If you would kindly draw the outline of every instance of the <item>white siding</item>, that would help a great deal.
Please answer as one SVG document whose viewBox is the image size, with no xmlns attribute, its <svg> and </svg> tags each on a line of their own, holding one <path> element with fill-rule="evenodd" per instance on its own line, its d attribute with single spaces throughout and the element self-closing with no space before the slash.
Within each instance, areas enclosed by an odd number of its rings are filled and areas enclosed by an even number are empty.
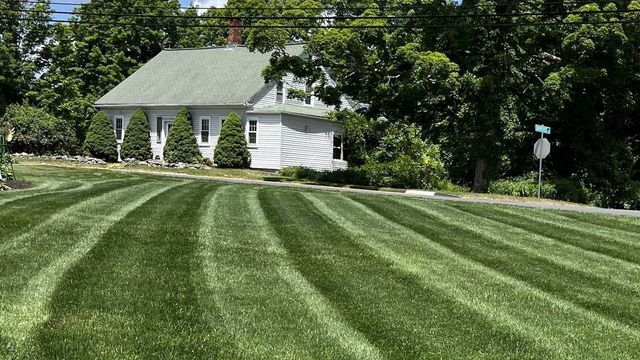
<svg viewBox="0 0 640 360">
<path fill-rule="evenodd" d="M 257 109 L 277 105 L 276 101 L 277 89 L 276 84 L 267 84 L 261 91 L 257 93 L 254 102 L 254 108 Z M 291 88 L 303 90 L 305 89 L 305 84 L 300 82 L 295 82 L 293 75 L 288 75 L 283 80 L 285 104 L 308 106 L 303 101 L 296 99 L 288 99 L 287 92 L 288 88 Z M 316 108 L 328 109 L 330 107 L 315 97 L 312 97 L 312 106 Z M 342 97 L 341 106 L 343 108 L 350 109 L 351 107 L 349 103 Z"/>
<path fill-rule="evenodd" d="M 245 122 L 249 119 L 255 119 L 258 121 L 257 136 L 257 144 L 249 146 L 252 158 L 251 168 L 264 169 L 280 169 L 281 127 L 279 114 L 261 114 L 255 115 L 251 114 Z M 248 127 L 245 123 L 245 134 L 248 138 Z"/>
<path fill-rule="evenodd" d="M 334 170 L 333 151 L 333 133 L 342 131 L 339 125 L 325 120 L 313 119 L 303 117 L 288 115 L 282 115 L 282 150 L 281 167 L 294 166 L 303 166 L 319 170 Z M 343 167 L 339 162 L 337 167 Z"/>
<path fill-rule="evenodd" d="M 189 109 L 192 118 L 194 134 L 196 138 L 203 156 L 209 158 L 213 159 L 214 149 L 218 139 L 220 128 L 220 119 L 227 116 L 233 110 L 242 117 L 244 114 L 244 109 L 240 108 L 236 109 L 230 109 L 206 108 L 204 109 Z M 177 108 L 143 108 L 150 124 L 151 145 L 154 158 L 158 158 L 162 159 L 162 151 L 166 138 L 166 134 L 162 133 L 162 143 L 157 143 L 157 118 L 162 117 L 163 123 L 167 121 L 173 121 L 179 109 Z M 129 120 L 135 109 L 109 109 L 105 110 L 113 122 L 116 116 L 124 116 L 123 127 L 123 134 L 126 133 L 126 127 L 128 126 Z M 200 134 L 201 126 L 200 118 L 205 116 L 211 118 L 210 129 L 210 139 L 209 143 L 202 143 Z"/>
</svg>

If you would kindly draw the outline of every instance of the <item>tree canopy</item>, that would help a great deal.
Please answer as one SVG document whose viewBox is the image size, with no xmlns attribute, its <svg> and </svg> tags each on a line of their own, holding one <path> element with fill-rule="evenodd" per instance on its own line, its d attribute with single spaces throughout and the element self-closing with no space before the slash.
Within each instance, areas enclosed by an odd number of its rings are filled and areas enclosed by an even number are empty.
<svg viewBox="0 0 640 360">
<path fill-rule="evenodd" d="M 551 126 L 553 150 L 545 166 L 547 177 L 568 179 L 583 184 L 602 206 L 624 206 L 640 180 L 640 74 L 640 0 L 578 2 L 490 0 L 437 1 L 425 0 L 284 0 L 229 0 L 225 9 L 181 9 L 178 0 L 93 0 L 76 8 L 71 24 L 51 23 L 48 0 L 29 3 L 17 0 L 0 0 L 0 61 L 0 116 L 8 105 L 26 101 L 72 125 L 81 144 L 94 112 L 91 104 L 165 48 L 225 45 L 229 18 L 242 19 L 244 43 L 254 51 L 272 51 L 271 63 L 263 72 L 266 81 L 280 82 L 287 73 L 312 86 L 308 90 L 327 104 L 338 105 L 342 94 L 363 105 L 358 112 L 383 128 L 388 124 L 416 125 L 424 142 L 437 145 L 453 182 L 484 192 L 495 179 L 521 176 L 537 169 L 530 150 L 536 136 L 532 130 L 536 122 Z M 285 52 L 285 44 L 304 41 L 306 57 L 292 57 Z M 303 98 L 310 95 L 304 91 L 288 91 L 288 96 Z"/>
</svg>

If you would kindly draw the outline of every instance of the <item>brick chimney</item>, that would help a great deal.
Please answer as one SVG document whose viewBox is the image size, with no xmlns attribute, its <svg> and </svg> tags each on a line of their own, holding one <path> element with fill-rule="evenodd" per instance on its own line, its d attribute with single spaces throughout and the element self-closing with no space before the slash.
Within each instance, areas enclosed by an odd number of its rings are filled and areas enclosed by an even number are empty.
<svg viewBox="0 0 640 360">
<path fill-rule="evenodd" d="M 242 20 L 239 18 L 231 18 L 229 21 L 228 37 L 227 42 L 228 45 L 242 45 L 243 41 L 242 40 Z"/>
</svg>

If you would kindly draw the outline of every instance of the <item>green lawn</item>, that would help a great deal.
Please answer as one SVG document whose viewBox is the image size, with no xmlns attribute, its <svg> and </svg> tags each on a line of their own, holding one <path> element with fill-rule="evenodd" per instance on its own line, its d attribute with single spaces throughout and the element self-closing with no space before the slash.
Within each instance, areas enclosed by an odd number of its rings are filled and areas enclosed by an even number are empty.
<svg viewBox="0 0 640 360">
<path fill-rule="evenodd" d="M 39 185 L 34 189 L 0 193 L 0 358 L 115 359 L 206 358 L 519 358 L 635 358 L 640 352 L 640 219 L 495 206 L 180 180 L 97 170 L 20 166 L 17 173 Z"/>
</svg>

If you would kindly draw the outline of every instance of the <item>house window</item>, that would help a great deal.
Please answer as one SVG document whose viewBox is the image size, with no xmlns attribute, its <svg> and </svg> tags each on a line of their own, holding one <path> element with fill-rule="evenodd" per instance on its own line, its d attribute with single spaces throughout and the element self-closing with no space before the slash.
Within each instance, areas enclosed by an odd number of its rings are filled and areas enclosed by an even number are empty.
<svg viewBox="0 0 640 360">
<path fill-rule="evenodd" d="M 305 99 L 305 104 L 307 105 L 311 105 L 312 103 L 312 96 L 311 94 L 312 88 L 310 84 L 306 84 L 305 89 L 306 94 L 307 92 L 307 96 Z"/>
<path fill-rule="evenodd" d="M 115 126 L 116 139 L 118 140 L 122 140 L 123 136 L 123 117 L 116 117 L 115 120 Z"/>
<path fill-rule="evenodd" d="M 284 87 L 282 83 L 280 83 L 277 85 L 276 94 L 276 104 L 279 104 L 284 103 Z"/>
<path fill-rule="evenodd" d="M 208 117 L 202 117 L 201 120 L 201 143 L 207 143 L 209 142 L 210 128 L 210 118 Z"/>
<path fill-rule="evenodd" d="M 226 119 L 226 117 L 222 117 L 220 118 L 219 129 L 219 134 L 221 131 L 223 126 Z"/>
<path fill-rule="evenodd" d="M 249 122 L 248 131 L 248 144 L 253 145 L 257 144 L 257 139 L 258 121 L 256 120 L 251 120 L 250 118 Z"/>
<path fill-rule="evenodd" d="M 156 122 L 156 143 L 161 144 L 162 140 L 162 130 L 163 118 L 161 117 L 157 117 Z"/>
<path fill-rule="evenodd" d="M 336 160 L 341 160 L 346 161 L 348 157 L 348 155 L 346 147 L 343 139 L 341 135 L 334 134 L 333 139 L 333 159 Z"/>
</svg>

